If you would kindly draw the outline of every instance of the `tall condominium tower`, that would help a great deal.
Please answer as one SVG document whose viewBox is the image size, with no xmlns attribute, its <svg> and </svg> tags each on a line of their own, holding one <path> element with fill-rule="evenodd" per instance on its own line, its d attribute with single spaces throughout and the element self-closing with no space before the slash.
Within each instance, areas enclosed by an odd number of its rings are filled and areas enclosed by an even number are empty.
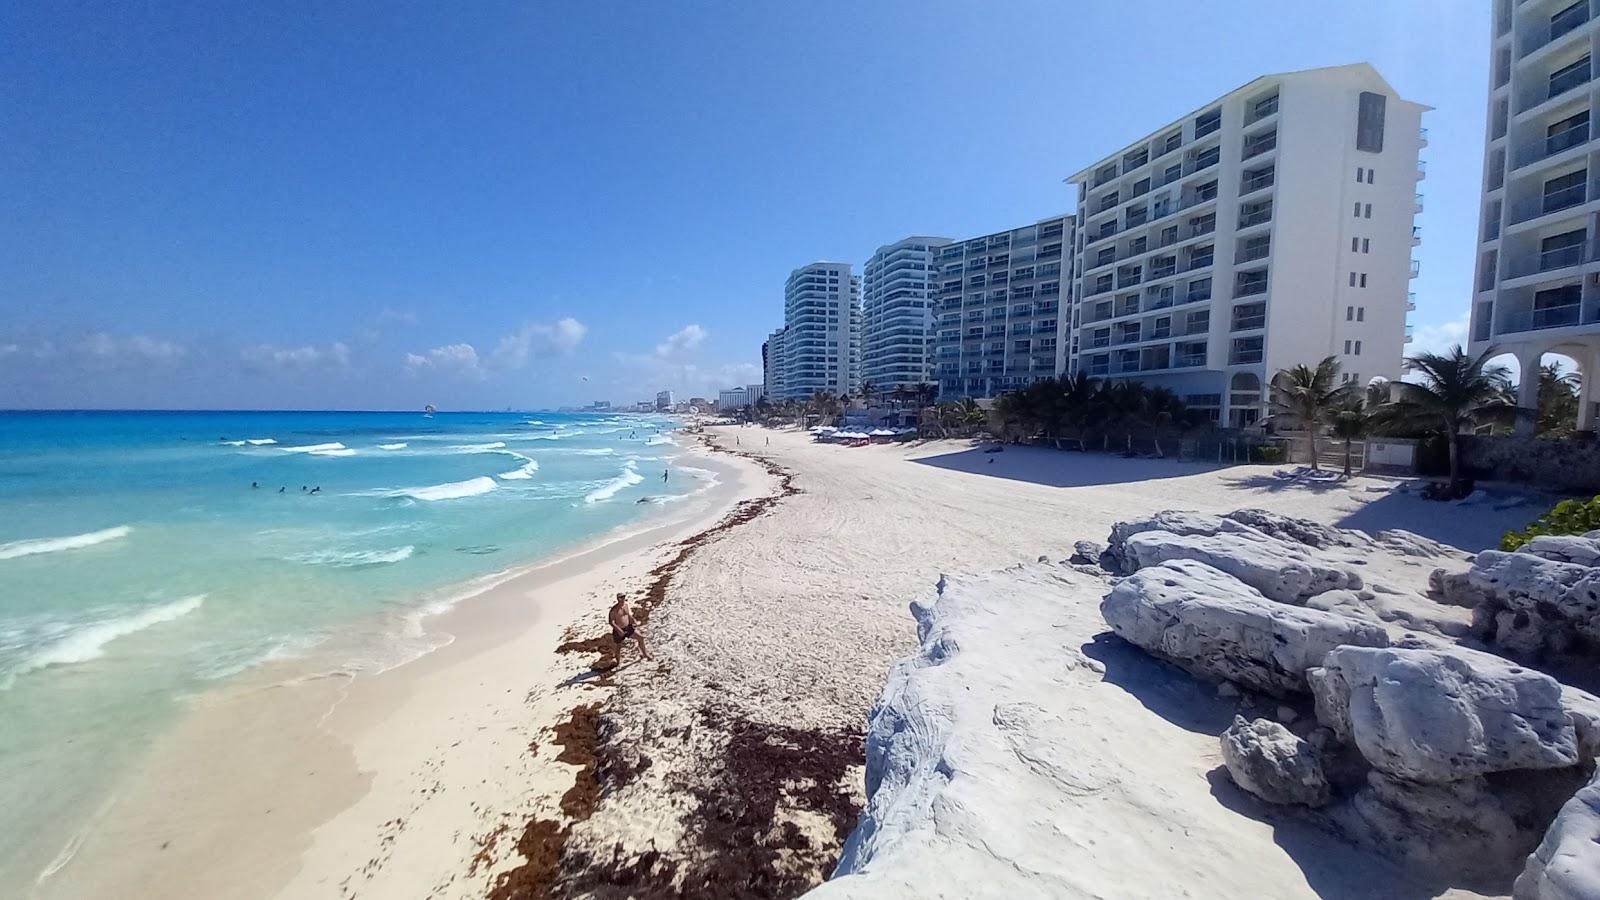
<svg viewBox="0 0 1600 900">
<path fill-rule="evenodd" d="M 780 391 L 775 396 L 779 399 L 808 399 L 820 390 L 842 395 L 853 392 L 859 383 L 861 316 L 859 297 L 860 284 L 848 263 L 816 262 L 793 270 L 785 285 L 785 323 L 783 331 L 782 372 Z"/>
<path fill-rule="evenodd" d="M 865 266 L 862 281 L 862 329 L 861 380 L 879 394 L 914 387 L 932 377 L 932 358 L 935 254 L 950 242 L 948 238 L 915 236 L 879 248 Z"/>
<path fill-rule="evenodd" d="M 1474 298 L 1470 323 L 1470 351 L 1477 353 L 1490 348 L 1516 354 L 1521 370 L 1519 430 L 1532 430 L 1538 379 L 1531 376 L 1544 353 L 1556 352 L 1576 360 L 1583 379 L 1578 428 L 1593 428 L 1600 368 L 1600 199 L 1600 146 L 1590 124 L 1598 100 L 1591 78 L 1598 34 L 1589 0 L 1536 2 L 1494 0 L 1484 177 Z"/>
<path fill-rule="evenodd" d="M 1060 300 L 1063 284 L 1071 281 L 1074 217 L 1066 214 L 1042 220 L 1034 224 L 948 244 L 937 253 L 937 296 L 935 354 L 936 375 L 942 398 L 989 397 L 1056 374 L 1060 359 Z"/>
<path fill-rule="evenodd" d="M 786 399 L 784 391 L 785 380 L 784 376 L 786 363 L 784 355 L 785 335 L 786 328 L 780 327 L 771 333 L 762 346 L 763 376 L 763 387 L 765 396 L 774 401 Z"/>
<path fill-rule="evenodd" d="M 1348 382 L 1400 376 L 1411 280 L 1418 271 L 1410 250 L 1419 240 L 1413 217 L 1421 210 L 1419 151 L 1424 142 L 1419 118 L 1428 107 L 1404 99 L 1368 64 L 1356 64 L 1261 77 L 1083 168 L 1067 179 L 1079 187 L 1077 250 L 1067 371 L 1097 376 L 1133 378 L 1172 389 L 1188 403 L 1235 427 L 1249 426 L 1264 413 L 1264 388 L 1277 370 L 1336 356 Z"/>
</svg>

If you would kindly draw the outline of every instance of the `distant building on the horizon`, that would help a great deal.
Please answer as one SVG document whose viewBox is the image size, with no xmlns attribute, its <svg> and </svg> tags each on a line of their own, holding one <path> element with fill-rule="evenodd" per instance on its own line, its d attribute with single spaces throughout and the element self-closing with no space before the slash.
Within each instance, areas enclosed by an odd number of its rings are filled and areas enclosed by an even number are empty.
<svg viewBox="0 0 1600 900">
<path fill-rule="evenodd" d="M 1066 329 L 1061 314 L 1062 285 L 1070 282 L 1075 219 L 1071 214 L 1042 219 L 1034 224 L 943 245 L 937 255 L 938 301 L 934 363 L 941 396 L 950 399 L 962 397 L 987 398 L 1057 374 L 1060 367 L 1060 347 Z"/>
<path fill-rule="evenodd" d="M 1600 391 L 1600 223 L 1596 216 L 1596 150 L 1591 52 L 1595 35 L 1589 3 L 1535 4 L 1497 0 L 1492 5 L 1491 69 L 1474 292 L 1469 328 L 1470 350 L 1474 355 L 1490 349 L 1516 355 L 1520 370 L 1518 431 L 1533 431 L 1540 379 L 1534 376 L 1545 353 L 1559 353 L 1575 361 L 1581 382 L 1576 428 L 1592 430 Z"/>
<path fill-rule="evenodd" d="M 750 404 L 747 389 L 743 387 L 720 390 L 717 405 L 719 410 L 725 412 L 740 409 Z"/>
<path fill-rule="evenodd" d="M 669 411 L 674 407 L 674 394 L 672 390 L 664 390 L 657 393 L 655 401 L 655 409 L 662 412 Z"/>
<path fill-rule="evenodd" d="M 840 395 L 852 393 L 859 383 L 861 316 L 859 297 L 860 284 L 849 263 L 816 262 L 793 270 L 785 283 L 784 327 L 770 337 L 767 346 L 768 373 L 767 392 L 772 399 L 808 399 L 820 390 Z"/>
<path fill-rule="evenodd" d="M 1065 371 L 1099 377 L 1132 378 L 1169 389 L 1232 428 L 1252 425 L 1264 414 L 1265 388 L 1276 371 L 1334 356 L 1348 382 L 1400 376 L 1411 281 L 1418 271 L 1410 250 L 1419 240 L 1413 217 L 1421 210 L 1419 150 L 1424 142 L 1419 118 L 1428 107 L 1402 98 L 1372 66 L 1363 63 L 1262 76 L 1094 162 L 1067 178 L 1080 189 L 1070 342 L 1064 343 Z"/>
<path fill-rule="evenodd" d="M 914 236 L 880 247 L 864 267 L 861 283 L 862 330 L 860 371 L 862 384 L 870 383 L 875 394 L 887 394 L 897 389 L 911 388 L 932 378 L 934 327 L 935 257 L 940 248 L 952 243 L 947 237 Z"/>
<path fill-rule="evenodd" d="M 784 352 L 786 328 L 780 327 L 771 333 L 762 346 L 763 384 L 763 391 L 770 401 L 776 402 L 786 399 L 784 388 L 784 370 L 786 363 Z"/>
<path fill-rule="evenodd" d="M 758 403 L 764 398 L 765 394 L 764 386 L 761 383 L 745 385 L 746 397 L 746 402 L 751 405 Z"/>
</svg>

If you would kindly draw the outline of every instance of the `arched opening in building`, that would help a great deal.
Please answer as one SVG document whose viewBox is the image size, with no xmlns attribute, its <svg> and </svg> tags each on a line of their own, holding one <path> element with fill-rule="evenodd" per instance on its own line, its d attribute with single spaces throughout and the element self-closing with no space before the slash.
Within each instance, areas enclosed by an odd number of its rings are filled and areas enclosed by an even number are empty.
<svg viewBox="0 0 1600 900">
<path fill-rule="evenodd" d="M 1252 372 L 1240 371 L 1232 375 L 1229 386 L 1229 426 L 1235 428 L 1245 428 L 1254 426 L 1262 417 L 1264 401 L 1260 376 Z"/>
</svg>

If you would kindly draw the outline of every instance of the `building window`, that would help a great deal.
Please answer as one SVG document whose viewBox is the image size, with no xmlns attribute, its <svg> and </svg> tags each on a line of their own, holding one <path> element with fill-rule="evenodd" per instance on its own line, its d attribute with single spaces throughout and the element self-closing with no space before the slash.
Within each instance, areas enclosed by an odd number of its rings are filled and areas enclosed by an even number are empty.
<svg viewBox="0 0 1600 900">
<path fill-rule="evenodd" d="M 1361 273 L 1359 277 L 1359 287 L 1364 288 L 1367 286 L 1367 273 Z"/>
<path fill-rule="evenodd" d="M 1587 176 L 1587 169 L 1580 169 L 1545 182 L 1543 189 L 1543 212 L 1548 213 L 1579 204 L 1585 201 L 1585 184 Z"/>
<path fill-rule="evenodd" d="M 1384 95 L 1372 92 L 1363 91 L 1359 96 L 1356 136 L 1356 150 L 1377 153 L 1383 151 L 1384 125 L 1387 99 Z"/>
<path fill-rule="evenodd" d="M 1351 355 L 1352 345 L 1352 340 L 1344 340 L 1344 355 Z"/>
<path fill-rule="evenodd" d="M 1361 252 L 1365 254 L 1370 252 L 1370 239 L 1366 238 L 1362 238 L 1362 248 Z"/>
<path fill-rule="evenodd" d="M 1364 218 L 1370 219 L 1372 216 L 1372 205 L 1368 203 L 1364 205 Z"/>
<path fill-rule="evenodd" d="M 1354 355 L 1361 355 L 1362 345 L 1361 339 L 1354 342 Z"/>
<path fill-rule="evenodd" d="M 1357 252 L 1359 245 L 1359 239 L 1352 236 L 1352 252 Z"/>
<path fill-rule="evenodd" d="M 1353 321 L 1354 317 L 1354 306 L 1347 306 L 1347 314 L 1346 321 Z"/>
<path fill-rule="evenodd" d="M 1350 287 L 1355 287 L 1357 277 L 1356 273 L 1352 271 L 1349 275 L 1348 283 Z"/>
<path fill-rule="evenodd" d="M 1361 216 L 1361 202 L 1354 202 L 1354 216 L 1358 218 Z"/>
<path fill-rule="evenodd" d="M 1357 309 L 1357 316 L 1356 320 L 1359 322 L 1364 322 L 1364 306 L 1358 306 Z"/>
</svg>

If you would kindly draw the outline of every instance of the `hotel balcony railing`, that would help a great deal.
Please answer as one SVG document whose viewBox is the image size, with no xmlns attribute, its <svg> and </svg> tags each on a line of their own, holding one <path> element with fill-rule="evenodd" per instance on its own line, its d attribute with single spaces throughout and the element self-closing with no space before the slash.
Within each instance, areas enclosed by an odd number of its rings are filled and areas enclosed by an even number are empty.
<svg viewBox="0 0 1600 900">
<path fill-rule="evenodd" d="M 1417 278 L 1420 274 L 1420 260 L 1410 260 L 1409 275 L 1410 278 Z"/>
<path fill-rule="evenodd" d="M 1270 255 L 1271 249 L 1269 245 L 1242 246 L 1235 256 L 1235 264 L 1241 264 L 1265 258 Z"/>
<path fill-rule="evenodd" d="M 1589 129 L 1588 122 L 1578 126 L 1568 128 L 1561 132 L 1546 137 L 1544 144 L 1544 155 L 1549 156 L 1585 143 L 1589 140 Z"/>
<path fill-rule="evenodd" d="M 1142 279 L 1142 273 L 1137 271 L 1126 273 L 1119 273 L 1117 280 L 1117 288 L 1125 288 L 1138 285 Z"/>
<path fill-rule="evenodd" d="M 1197 125 L 1194 138 L 1198 139 L 1218 131 L 1221 127 L 1220 117 L 1203 124 Z"/>
<path fill-rule="evenodd" d="M 1581 317 L 1579 304 L 1569 305 L 1509 314 L 1504 317 L 1497 333 L 1504 334 L 1579 325 Z"/>
<path fill-rule="evenodd" d="M 1583 25 L 1589 18 L 1588 3 L 1574 4 L 1551 19 L 1546 41 L 1541 44 L 1556 40 L 1568 33 Z"/>
<path fill-rule="evenodd" d="M 1090 348 L 1101 348 L 1109 346 L 1110 342 L 1110 337 L 1095 337 L 1090 340 L 1089 345 Z"/>
<path fill-rule="evenodd" d="M 1268 279 L 1264 279 L 1246 281 L 1238 283 L 1235 287 L 1233 296 L 1236 298 L 1241 297 L 1258 295 L 1266 292 L 1268 288 Z"/>
<path fill-rule="evenodd" d="M 1275 132 L 1255 140 L 1247 140 L 1243 146 L 1241 159 L 1249 159 L 1269 151 L 1275 148 L 1277 136 Z"/>
<path fill-rule="evenodd" d="M 1244 228 L 1270 221 L 1272 217 L 1272 210 L 1268 208 L 1241 214 L 1239 221 L 1239 228 Z"/>
<path fill-rule="evenodd" d="M 1103 377 L 1109 375 L 1109 363 L 1091 363 L 1087 370 L 1089 375 Z"/>
<path fill-rule="evenodd" d="M 1515 278 L 1563 269 L 1600 259 L 1600 243 L 1592 240 L 1581 243 L 1545 251 L 1531 257 L 1518 260 L 1507 268 L 1507 278 Z"/>
<path fill-rule="evenodd" d="M 1188 303 L 1208 301 L 1213 298 L 1211 290 L 1204 290 L 1202 291 L 1195 291 L 1188 293 L 1185 297 L 1184 302 Z"/>
<path fill-rule="evenodd" d="M 1213 254 L 1205 254 L 1207 255 L 1192 257 L 1185 271 L 1192 271 L 1211 266 L 1215 260 Z"/>
<path fill-rule="evenodd" d="M 1428 146 L 1429 140 L 1429 130 L 1426 126 L 1419 128 L 1419 138 L 1421 146 L 1425 147 Z"/>
<path fill-rule="evenodd" d="M 1165 277 L 1172 275 L 1176 273 L 1176 262 L 1160 266 L 1153 266 L 1150 270 L 1148 278 L 1153 279 Z"/>
<path fill-rule="evenodd" d="M 1230 355 L 1230 365 L 1251 364 L 1255 364 L 1260 363 L 1263 359 L 1263 350 L 1259 349 L 1253 349 L 1249 350 L 1234 350 Z"/>
<path fill-rule="evenodd" d="M 1424 210 L 1424 195 L 1420 193 L 1416 193 L 1414 200 L 1414 212 L 1418 214 L 1422 213 Z"/>
<path fill-rule="evenodd" d="M 1275 181 L 1275 171 L 1270 171 L 1245 179 L 1241 186 L 1241 194 L 1246 194 L 1272 185 Z"/>
<path fill-rule="evenodd" d="M 1586 201 L 1586 185 L 1578 185 L 1543 195 L 1541 206 L 1541 214 L 1547 214 L 1580 205 Z"/>
<path fill-rule="evenodd" d="M 1406 308 L 1407 311 L 1414 311 L 1416 308 L 1416 296 L 1415 292 L 1408 292 Z"/>
<path fill-rule="evenodd" d="M 1545 100 L 1552 99 L 1587 83 L 1590 79 L 1589 67 L 1575 69 L 1550 79 L 1547 96 L 1536 101 L 1534 105 Z"/>
<path fill-rule="evenodd" d="M 1175 299 L 1171 294 L 1167 294 L 1149 299 L 1144 305 L 1144 311 L 1150 311 L 1167 308 L 1171 307 L 1175 305 Z"/>
<path fill-rule="evenodd" d="M 1419 160 L 1417 164 L 1416 177 L 1419 180 L 1425 179 L 1427 171 L 1427 165 L 1426 160 Z"/>
<path fill-rule="evenodd" d="M 1264 328 L 1264 315 L 1257 315 L 1255 316 L 1245 316 L 1234 318 L 1232 325 L 1231 331 L 1239 331 Z"/>
<path fill-rule="evenodd" d="M 1203 352 L 1199 354 L 1179 354 L 1173 359 L 1173 368 L 1202 367 L 1206 364 L 1206 356 Z"/>
</svg>

